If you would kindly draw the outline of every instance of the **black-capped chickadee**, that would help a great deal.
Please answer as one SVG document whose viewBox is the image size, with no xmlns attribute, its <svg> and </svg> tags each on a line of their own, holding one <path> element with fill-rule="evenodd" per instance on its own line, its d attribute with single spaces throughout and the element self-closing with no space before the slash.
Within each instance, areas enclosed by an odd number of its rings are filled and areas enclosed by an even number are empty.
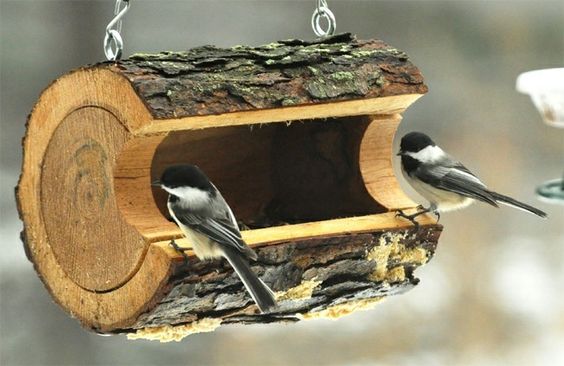
<svg viewBox="0 0 564 366">
<path fill-rule="evenodd" d="M 160 179 L 151 184 L 160 187 L 169 193 L 167 205 L 170 214 L 190 242 L 197 257 L 201 260 L 218 258 L 223 257 L 227 259 L 240 278 L 253 299 L 263 313 L 270 311 L 277 305 L 272 291 L 252 271 L 248 262 L 249 259 L 256 260 L 258 255 L 243 241 L 235 218 L 230 208 L 218 190 L 208 178 L 196 165 L 177 165 L 166 168 Z"/>
<path fill-rule="evenodd" d="M 476 200 L 484 202 L 496 207 L 499 203 L 523 210 L 543 218 L 547 217 L 545 212 L 511 198 L 492 191 L 462 164 L 450 156 L 434 143 L 432 139 L 420 132 L 412 132 L 405 135 L 401 141 L 399 155 L 401 159 L 402 172 L 405 178 L 416 191 L 430 202 L 430 207 L 419 211 L 411 215 L 406 215 L 398 210 L 398 215 L 411 221 L 416 225 L 415 217 L 427 212 L 434 212 L 440 219 L 440 213 L 467 207 Z"/>
</svg>

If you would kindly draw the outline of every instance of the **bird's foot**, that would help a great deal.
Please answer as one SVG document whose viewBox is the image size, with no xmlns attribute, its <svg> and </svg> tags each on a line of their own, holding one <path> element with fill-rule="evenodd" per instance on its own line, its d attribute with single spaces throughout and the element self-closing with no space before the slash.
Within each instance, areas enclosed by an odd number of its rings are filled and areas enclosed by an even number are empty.
<svg viewBox="0 0 564 366">
<path fill-rule="evenodd" d="M 436 215 L 437 219 L 437 224 L 440 220 L 441 216 L 439 211 L 436 210 L 432 212 Z"/>
<path fill-rule="evenodd" d="M 404 218 L 408 220 L 417 228 L 419 227 L 419 223 L 415 220 L 416 214 L 408 215 L 403 212 L 403 210 L 397 210 L 395 216 Z"/>
<path fill-rule="evenodd" d="M 420 225 L 415 219 L 419 216 L 423 214 L 428 213 L 430 210 L 420 205 L 417 207 L 417 211 L 413 214 L 409 215 L 405 214 L 401 209 L 396 210 L 396 217 L 400 217 L 404 218 L 408 220 L 418 229 Z"/>
<path fill-rule="evenodd" d="M 172 239 L 169 244 L 172 248 L 183 256 L 183 267 L 188 265 L 189 258 L 185 251 L 189 249 L 185 248 L 182 248 L 176 243 L 174 239 Z"/>
</svg>

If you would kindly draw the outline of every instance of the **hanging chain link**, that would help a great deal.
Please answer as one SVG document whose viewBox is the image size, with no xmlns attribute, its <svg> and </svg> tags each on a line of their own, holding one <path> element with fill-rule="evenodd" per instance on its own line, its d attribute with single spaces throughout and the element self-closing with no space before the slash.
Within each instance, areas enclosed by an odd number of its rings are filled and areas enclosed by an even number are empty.
<svg viewBox="0 0 564 366">
<path fill-rule="evenodd" d="M 316 8 L 312 16 L 311 23 L 312 28 L 315 34 L 319 37 L 324 37 L 331 36 L 335 33 L 336 29 L 336 19 L 333 13 L 329 8 L 326 0 L 316 0 L 317 4 Z M 321 19 L 325 19 L 327 23 L 327 29 L 324 29 L 321 23 Z"/>
<path fill-rule="evenodd" d="M 114 17 L 107 26 L 104 41 L 104 50 L 106 57 L 109 61 L 115 61 L 121 59 L 123 48 L 123 39 L 121 35 L 122 19 L 130 8 L 130 0 L 116 0 Z M 326 0 L 316 0 L 317 4 L 311 19 L 311 25 L 314 32 L 318 37 L 325 37 L 334 35 L 336 28 L 336 18 L 332 11 L 330 10 Z M 325 30 L 321 24 L 322 19 L 326 20 L 327 25 Z"/>
<path fill-rule="evenodd" d="M 130 8 L 130 0 L 116 0 L 114 13 L 114 17 L 107 26 L 104 41 L 104 50 L 106 57 L 109 61 L 115 61 L 121 59 L 123 48 L 123 40 L 121 36 L 122 19 Z"/>
</svg>

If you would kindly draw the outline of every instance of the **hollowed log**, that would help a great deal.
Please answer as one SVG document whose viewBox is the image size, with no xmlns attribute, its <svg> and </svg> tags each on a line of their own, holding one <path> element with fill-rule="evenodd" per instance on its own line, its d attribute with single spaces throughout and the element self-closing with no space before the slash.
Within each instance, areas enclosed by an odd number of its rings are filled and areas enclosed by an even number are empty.
<svg viewBox="0 0 564 366">
<path fill-rule="evenodd" d="M 441 228 L 429 215 L 421 217 L 421 229 L 414 230 L 410 223 L 395 217 L 394 209 L 412 210 L 416 205 L 402 193 L 392 169 L 392 143 L 403 110 L 427 91 L 419 72 L 403 53 L 379 41 L 360 41 L 346 34 L 314 42 L 291 40 L 254 48 L 241 46 L 225 49 L 202 47 L 185 52 L 135 56 L 117 63 L 102 63 L 64 75 L 43 92 L 29 119 L 24 145 L 24 162 L 17 197 L 25 229 L 23 237 L 34 266 L 55 300 L 87 327 L 101 332 L 126 332 L 146 337 L 176 338 L 191 332 L 209 330 L 222 323 L 288 321 L 319 316 L 336 316 L 368 306 L 387 295 L 407 290 L 417 282 L 412 270 L 431 259 Z M 244 238 L 260 255 L 253 268 L 277 293 L 281 307 L 271 314 L 261 315 L 228 265 L 221 262 L 200 262 L 191 254 L 187 267 L 168 242 L 175 237 L 181 246 L 190 246 L 166 212 L 166 193 L 149 185 L 168 165 L 189 162 L 202 168 L 225 196 L 241 225 Z"/>
</svg>

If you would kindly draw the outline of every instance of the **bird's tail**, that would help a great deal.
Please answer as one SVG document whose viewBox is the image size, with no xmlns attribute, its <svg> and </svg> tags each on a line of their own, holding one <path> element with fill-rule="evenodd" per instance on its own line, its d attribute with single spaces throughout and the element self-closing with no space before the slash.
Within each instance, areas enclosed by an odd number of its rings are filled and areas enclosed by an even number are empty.
<svg viewBox="0 0 564 366">
<path fill-rule="evenodd" d="M 263 314 L 270 311 L 277 306 L 274 295 L 271 289 L 252 271 L 248 262 L 238 250 L 233 248 L 223 248 L 224 255 L 241 279 L 247 290 Z"/>
<path fill-rule="evenodd" d="M 547 218 L 547 214 L 544 212 L 536 208 L 526 204 L 518 201 L 510 197 L 494 192 L 489 192 L 495 200 L 500 203 L 531 213 L 538 216 L 542 218 Z"/>
</svg>

